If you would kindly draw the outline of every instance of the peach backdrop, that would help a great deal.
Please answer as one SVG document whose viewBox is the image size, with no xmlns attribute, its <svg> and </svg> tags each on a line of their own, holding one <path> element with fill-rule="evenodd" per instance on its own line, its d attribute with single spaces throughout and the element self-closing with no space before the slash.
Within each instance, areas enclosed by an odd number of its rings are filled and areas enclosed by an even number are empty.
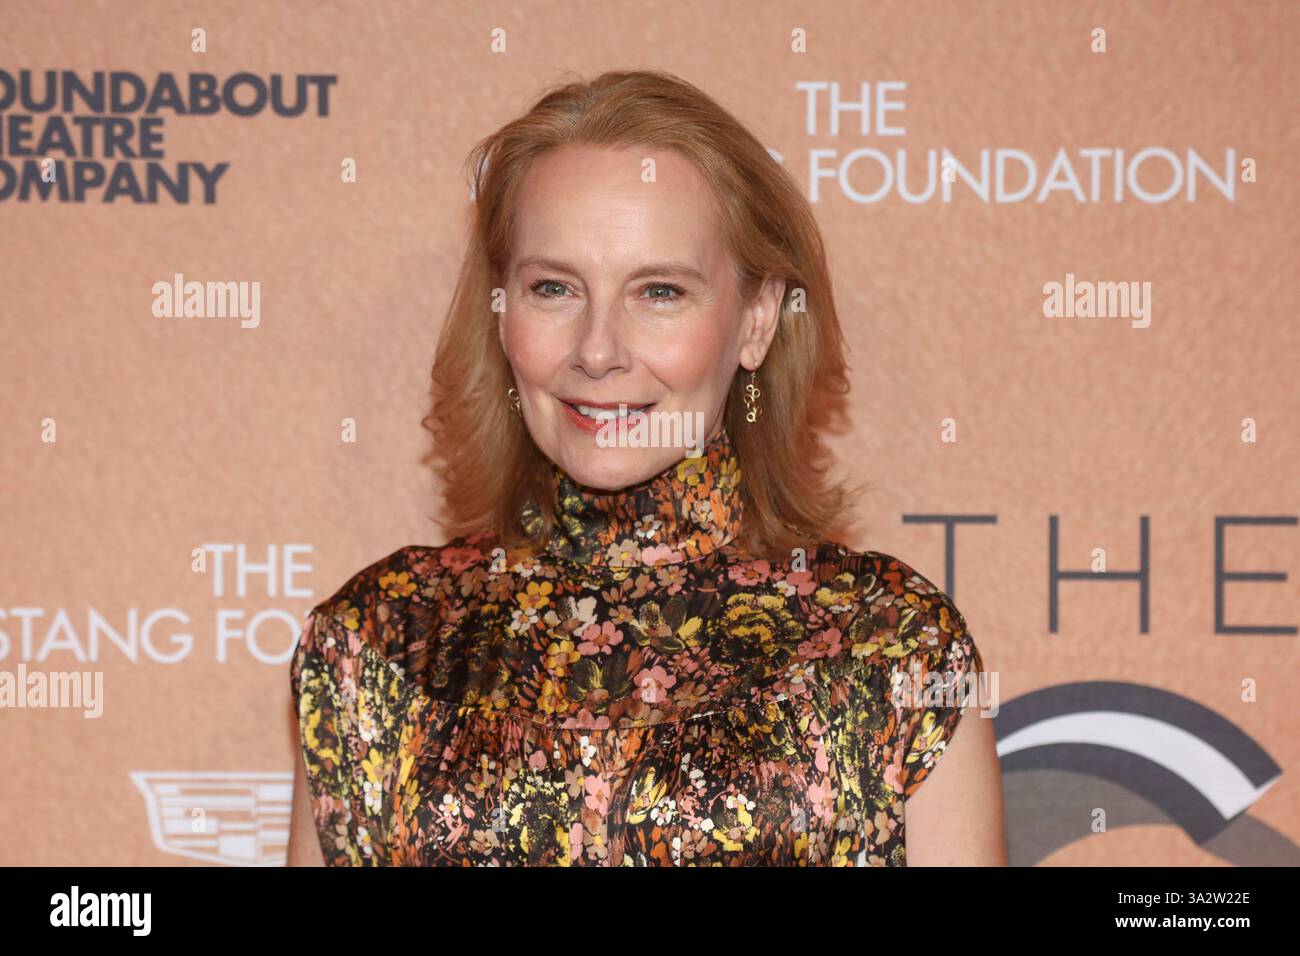
<svg viewBox="0 0 1300 956">
<path fill-rule="evenodd" d="M 328 115 L 185 116 L 162 110 L 160 158 L 127 161 L 143 183 L 150 161 L 173 177 L 182 163 L 226 164 L 214 200 L 138 202 L 92 187 L 83 202 L 18 195 L 25 162 L 10 116 L 33 114 L 15 100 L 0 110 L 0 192 L 0 318 L 5 342 L 0 410 L 0 670 L 101 672 L 104 710 L 0 709 L 0 864 L 273 864 L 283 859 L 293 740 L 286 666 L 300 616 L 363 566 L 405 544 L 441 544 L 421 425 L 433 348 L 463 249 L 468 198 L 461 164 L 471 145 L 564 76 L 640 66 L 668 69 L 703 87 L 744 120 L 811 193 L 814 166 L 833 169 L 854 150 L 905 151 L 912 189 L 930 151 L 946 149 L 976 174 L 982 150 L 1021 150 L 1034 160 L 1039 188 L 1063 149 L 1086 197 L 1063 188 L 1019 201 L 983 202 L 958 175 L 950 201 L 861 200 L 883 182 L 870 152 L 837 178 L 816 179 L 817 202 L 853 363 L 852 430 L 833 440 L 847 470 L 873 480 L 853 545 L 892 553 L 944 584 L 943 527 L 903 522 L 904 514 L 993 514 L 997 521 L 957 529 L 955 596 L 1008 702 L 1038 690 L 1105 680 L 1187 699 L 1193 738 L 1217 715 L 1246 741 L 1234 761 L 1237 801 L 1211 836 L 1183 825 L 1221 776 L 1198 750 L 1147 755 L 1179 778 L 1155 797 L 1108 770 L 1004 754 L 1013 861 L 1055 864 L 1295 862 L 1300 822 L 1297 716 L 1297 349 L 1297 60 L 1285 49 L 1300 25 L 1295 3 L 985 3 L 551 2 L 539 3 L 56 3 L 13 5 L 0 32 L 0 68 L 16 80 L 21 70 L 128 71 L 151 84 L 158 74 L 330 75 Z M 155 317 L 153 285 L 180 272 L 187 280 L 259 282 L 261 321 Z M 1151 283 L 1149 327 L 1121 318 L 1045 318 L 1043 286 L 1075 279 Z M 1049 631 L 1049 517 L 1057 515 L 1061 567 L 1086 570 L 1101 547 L 1113 572 L 1138 568 L 1140 517 L 1150 516 L 1149 632 L 1140 633 L 1136 581 L 1062 582 L 1059 631 Z M 1286 580 L 1227 583 L 1226 622 L 1291 627 L 1288 634 L 1215 633 L 1215 517 L 1243 514 L 1279 520 L 1226 529 L 1225 568 L 1285 573 Z M 1168 201 L 1115 200 L 1111 155 L 1093 200 L 1085 149 L 1124 150 L 1125 161 L 1154 146 L 1134 179 L 1149 195 L 1172 184 L 1171 154 L 1184 180 Z M 863 134 L 855 112 L 830 131 L 829 84 L 855 102 L 865 82 L 902 107 L 883 117 L 903 135 Z M 301 565 L 289 581 L 253 574 L 242 589 L 229 554 L 218 590 L 216 548 Z M 1091 833 L 1067 793 L 1085 777 L 1111 818 L 1106 832 Z M 1228 186 L 1198 170 L 1195 200 L 1187 191 L 1191 150 Z M 1075 834 L 1034 852 L 1034 829 Z M 29 151 L 53 114 L 33 115 Z M 1008 190 L 1024 182 L 1024 166 L 1009 160 Z M 207 571 L 194 571 L 192 552 L 209 544 Z M 357 442 L 340 441 L 342 420 L 356 420 Z M 206 52 L 192 51 L 192 29 L 206 30 Z M 97 142 L 88 161 L 115 166 Z"/>
</svg>

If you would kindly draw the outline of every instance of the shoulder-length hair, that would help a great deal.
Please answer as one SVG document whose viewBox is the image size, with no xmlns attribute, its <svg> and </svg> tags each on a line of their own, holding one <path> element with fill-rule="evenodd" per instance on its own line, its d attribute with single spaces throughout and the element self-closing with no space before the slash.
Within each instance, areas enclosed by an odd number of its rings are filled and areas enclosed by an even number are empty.
<svg viewBox="0 0 1300 956">
<path fill-rule="evenodd" d="M 506 399 L 514 380 L 498 336 L 496 316 L 511 250 L 511 227 L 520 187 L 533 161 L 550 150 L 573 144 L 674 150 L 694 162 L 718 197 L 725 237 L 735 264 L 740 302 L 750 302 L 768 275 L 787 281 L 775 337 L 758 374 L 763 414 L 756 424 L 745 421 L 744 391 L 749 372 L 739 368 L 728 395 L 724 423 L 740 461 L 743 519 L 738 542 L 757 555 L 781 556 L 831 537 L 844 520 L 845 487 L 830 477 L 831 456 L 822 436 L 843 406 L 848 384 L 844 347 L 821 237 L 810 206 L 790 175 L 740 122 L 696 86 L 662 71 L 611 71 L 589 82 L 571 81 L 545 92 L 529 111 L 475 144 L 466 165 L 474 203 L 471 236 L 437 349 L 432 372 L 431 409 L 422 422 L 432 435 L 444 506 L 443 527 L 455 538 L 490 529 L 504 545 L 528 541 L 518 519 L 523 503 L 531 497 L 542 514 L 536 544 L 554 531 L 551 467 Z"/>
</svg>

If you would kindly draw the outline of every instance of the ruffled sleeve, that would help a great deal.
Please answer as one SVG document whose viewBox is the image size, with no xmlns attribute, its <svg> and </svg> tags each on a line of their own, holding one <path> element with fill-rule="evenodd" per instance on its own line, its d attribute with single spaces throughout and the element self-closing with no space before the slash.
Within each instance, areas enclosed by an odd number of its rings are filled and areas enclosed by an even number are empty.
<svg viewBox="0 0 1300 956">
<path fill-rule="evenodd" d="M 331 866 L 376 866 L 388 863 L 387 835 L 389 807 L 402 695 L 400 678 L 368 641 L 362 608 L 342 592 L 306 614 L 291 663 L 291 688 L 298 718 L 299 738 L 314 818 L 325 863 Z"/>
<path fill-rule="evenodd" d="M 893 585 L 898 616 L 892 639 L 883 650 L 889 667 L 891 698 L 897 729 L 893 748 L 885 772 L 885 783 L 903 798 L 911 797 L 936 768 L 965 712 L 969 711 L 976 719 L 988 686 L 982 683 L 983 661 L 964 618 L 950 598 L 932 582 L 901 562 L 895 562 Z"/>
</svg>

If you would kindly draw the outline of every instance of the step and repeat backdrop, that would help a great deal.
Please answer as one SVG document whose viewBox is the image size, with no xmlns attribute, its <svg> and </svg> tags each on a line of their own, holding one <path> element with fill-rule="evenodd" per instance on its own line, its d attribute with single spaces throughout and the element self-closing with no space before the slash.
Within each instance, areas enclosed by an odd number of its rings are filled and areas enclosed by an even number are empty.
<svg viewBox="0 0 1300 956">
<path fill-rule="evenodd" d="M 1297 466 L 1300 190 L 1295 3 L 576 3 L 67 3 L 9 4 L 0 33 L 0 562 L 0 864 L 280 865 L 285 861 L 296 741 L 287 666 L 303 615 L 362 567 L 405 545 L 443 543 L 424 428 L 431 361 L 466 241 L 470 199 L 464 164 L 469 148 L 563 80 L 640 66 L 668 70 L 700 86 L 749 125 L 811 199 L 824 232 L 853 370 L 850 427 L 832 440 L 847 474 L 869 480 L 848 545 L 895 554 L 950 591 L 998 681 L 997 730 L 1012 864 L 1300 864 L 1300 651 L 1300 470 Z"/>
</svg>

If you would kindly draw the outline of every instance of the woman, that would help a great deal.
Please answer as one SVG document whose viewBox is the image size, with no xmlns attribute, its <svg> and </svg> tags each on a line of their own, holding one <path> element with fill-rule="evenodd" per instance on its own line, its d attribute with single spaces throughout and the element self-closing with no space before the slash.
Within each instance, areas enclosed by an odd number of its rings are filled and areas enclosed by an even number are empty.
<svg viewBox="0 0 1300 956">
<path fill-rule="evenodd" d="M 800 865 L 1003 864 L 1001 795 L 991 720 L 960 720 L 964 699 L 896 693 L 935 675 L 953 684 L 984 669 L 961 614 L 938 588 L 894 557 L 836 545 L 827 534 L 846 506 L 846 491 L 829 481 L 822 433 L 847 384 L 840 332 L 816 223 L 791 178 L 742 125 L 696 88 L 662 72 L 618 72 L 561 87 L 477 146 L 471 158 L 477 220 L 435 359 L 431 415 L 452 541 L 439 547 L 407 546 L 361 571 L 307 615 L 290 674 L 302 733 L 290 861 L 350 865 Z"/>
</svg>

